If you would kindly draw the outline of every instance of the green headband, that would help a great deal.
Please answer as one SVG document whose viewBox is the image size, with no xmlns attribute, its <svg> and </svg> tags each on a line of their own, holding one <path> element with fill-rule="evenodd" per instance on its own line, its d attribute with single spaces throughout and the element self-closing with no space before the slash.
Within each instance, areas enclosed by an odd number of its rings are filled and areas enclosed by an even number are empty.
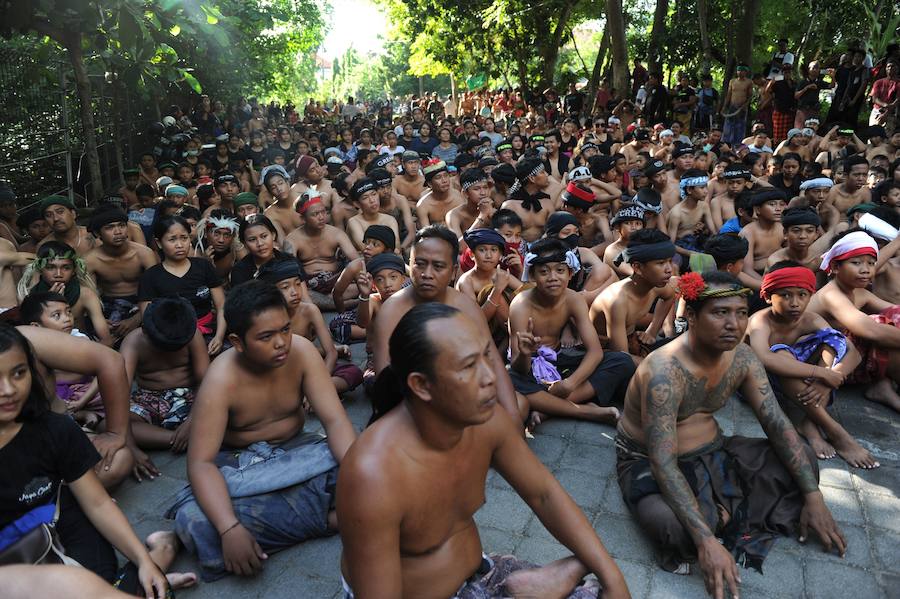
<svg viewBox="0 0 900 599">
<path fill-rule="evenodd" d="M 57 195 L 53 195 L 44 198 L 40 204 L 40 209 L 41 213 L 45 212 L 50 207 L 54 205 L 61 205 L 75 211 L 75 207 L 73 203 L 68 197 Z"/>
</svg>

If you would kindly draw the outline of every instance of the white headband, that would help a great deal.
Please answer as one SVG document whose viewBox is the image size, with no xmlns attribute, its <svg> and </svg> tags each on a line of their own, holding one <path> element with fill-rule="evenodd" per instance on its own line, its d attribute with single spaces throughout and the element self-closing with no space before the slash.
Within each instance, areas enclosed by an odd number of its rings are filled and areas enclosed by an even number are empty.
<svg viewBox="0 0 900 599">
<path fill-rule="evenodd" d="M 868 248 L 874 251 L 876 258 L 878 254 L 878 246 L 874 239 L 867 233 L 863 231 L 857 231 L 847 235 L 836 242 L 822 257 L 821 270 L 826 272 L 830 272 L 831 266 L 831 262 L 835 259 L 851 251 L 862 248 Z"/>
</svg>

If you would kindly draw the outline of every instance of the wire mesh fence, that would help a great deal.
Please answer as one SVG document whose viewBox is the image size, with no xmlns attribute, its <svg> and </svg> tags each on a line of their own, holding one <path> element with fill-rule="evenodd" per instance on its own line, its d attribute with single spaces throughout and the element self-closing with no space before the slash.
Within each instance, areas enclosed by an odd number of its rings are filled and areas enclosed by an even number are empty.
<svg viewBox="0 0 900 599">
<path fill-rule="evenodd" d="M 3 125 L 0 135 L 0 179 L 6 179 L 17 195 L 20 211 L 28 208 L 47 195 L 58 193 L 70 196 L 78 206 L 85 206 L 92 193 L 84 145 L 79 103 L 70 65 L 66 62 L 56 60 L 48 62 L 19 49 L 0 46 L 0 121 Z M 121 186 L 122 169 L 136 165 L 141 149 L 140 135 L 151 121 L 148 110 L 126 87 L 109 81 L 102 75 L 90 77 L 92 92 L 92 107 L 103 188 L 98 195 L 114 192 Z"/>
</svg>

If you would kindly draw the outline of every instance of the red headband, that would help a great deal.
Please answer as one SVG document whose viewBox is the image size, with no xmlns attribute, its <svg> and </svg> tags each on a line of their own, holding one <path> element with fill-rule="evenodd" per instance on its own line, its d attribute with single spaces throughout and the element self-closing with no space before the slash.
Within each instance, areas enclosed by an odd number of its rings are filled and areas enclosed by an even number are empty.
<svg viewBox="0 0 900 599">
<path fill-rule="evenodd" d="M 765 299 L 771 296 L 772 292 L 781 289 L 794 287 L 808 290 L 811 294 L 816 292 L 816 279 L 814 274 L 809 268 L 802 267 L 792 267 L 782 268 L 764 275 L 762 281 L 760 292 L 760 296 Z"/>
<path fill-rule="evenodd" d="M 596 198 L 593 192 L 578 185 L 574 182 L 569 182 L 566 188 L 567 193 L 576 198 L 586 202 L 594 202 Z"/>
<path fill-rule="evenodd" d="M 314 205 L 322 203 L 321 197 L 317 196 L 309 199 L 308 201 L 297 207 L 296 211 L 300 214 L 305 214 L 308 209 Z"/>
</svg>

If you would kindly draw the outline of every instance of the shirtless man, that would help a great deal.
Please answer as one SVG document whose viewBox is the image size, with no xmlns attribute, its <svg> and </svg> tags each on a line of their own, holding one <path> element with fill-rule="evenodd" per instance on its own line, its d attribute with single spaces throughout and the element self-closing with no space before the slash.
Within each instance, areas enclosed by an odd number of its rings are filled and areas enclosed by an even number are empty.
<svg viewBox="0 0 900 599">
<path fill-rule="evenodd" d="M 221 172 L 214 178 L 214 187 L 218 201 L 212 204 L 204 211 L 203 216 L 207 216 L 213 209 L 218 208 L 222 209 L 234 214 L 235 210 L 234 205 L 234 199 L 241 190 L 240 182 L 236 176 L 229 172 Z"/>
<path fill-rule="evenodd" d="M 441 598 L 451 595 L 561 597 L 579 598 L 596 595 L 597 589 L 576 586 L 587 572 L 594 572 L 602 584 L 604 598 L 624 599 L 630 596 L 621 574 L 577 506 L 524 444 L 517 424 L 496 406 L 499 386 L 492 359 L 493 344 L 483 328 L 452 307 L 431 303 L 412 308 L 399 322 L 390 339 L 391 376 L 384 386 L 404 390 L 379 397 L 381 418 L 368 428 L 345 456 L 338 480 L 338 512 L 340 520 L 354 525 L 342 527 L 343 554 L 341 564 L 345 597 Z M 485 479 L 492 465 L 535 510 L 541 522 L 575 554 L 540 568 L 510 561 L 515 558 L 492 555 L 485 560 L 473 515 L 484 502 Z M 488 575 L 500 562 L 513 574 L 488 581 Z"/>
<path fill-rule="evenodd" d="M 115 345 L 141 324 L 141 313 L 138 307 L 138 284 L 142 273 L 159 262 L 157 254 L 147 247 L 129 240 L 127 233 L 127 215 L 118 208 L 95 212 L 89 226 L 94 233 L 103 243 L 90 251 L 85 257 L 86 266 L 96 279 L 102 309 Z"/>
<path fill-rule="evenodd" d="M 547 219 L 554 210 L 554 202 L 545 191 L 549 183 L 549 176 L 542 160 L 529 158 L 520 160 L 516 167 L 517 180 L 510 188 L 510 198 L 502 204 L 501 208 L 513 210 L 522 220 L 523 226 L 521 236 L 527 242 L 533 242 L 541 236 Z"/>
<path fill-rule="evenodd" d="M 140 170 L 139 177 L 139 183 L 150 185 L 152 187 L 156 188 L 156 182 L 160 175 L 156 165 L 156 159 L 153 154 L 148 152 L 141 155 L 139 161 L 139 166 Z"/>
<path fill-rule="evenodd" d="M 764 275 L 761 293 L 769 307 L 754 314 L 748 322 L 747 335 L 751 346 L 771 378 L 777 378 L 781 392 L 786 400 L 782 405 L 800 433 L 804 435 L 819 459 L 831 459 L 838 453 L 853 467 L 873 468 L 879 465 L 868 451 L 861 447 L 845 429 L 833 419 L 826 409 L 833 399 L 834 393 L 859 364 L 860 355 L 841 333 L 831 328 L 821 316 L 805 309 L 816 290 L 815 275 L 808 269 L 794 261 L 782 261 L 771 266 Z"/>
<path fill-rule="evenodd" d="M 827 177 L 818 177 L 803 182 L 800 186 L 801 194 L 789 202 L 788 207 L 793 208 L 809 207 L 815 210 L 819 216 L 822 228 L 826 231 L 832 231 L 842 218 L 835 207 L 826 201 L 830 189 L 834 186 L 834 182 Z"/>
<path fill-rule="evenodd" d="M 883 265 L 877 272 L 874 278 L 872 288 L 873 293 L 880 298 L 892 304 L 900 304 L 900 236 L 890 239 L 900 225 L 900 216 L 883 207 L 879 207 L 871 212 L 859 225 L 876 240 L 880 248 L 879 253 Z"/>
<path fill-rule="evenodd" d="M 247 251 L 243 244 L 234 243 L 239 231 L 239 221 L 233 214 L 221 209 L 213 209 L 208 215 L 199 222 L 197 228 L 197 243 L 194 254 L 198 257 L 202 257 L 210 260 L 219 279 L 223 281 L 226 288 L 230 287 L 230 274 L 235 264 L 247 255 Z"/>
<path fill-rule="evenodd" d="M 403 171 L 401 175 L 394 179 L 394 189 L 409 202 L 411 209 L 415 209 L 418 200 L 422 197 L 425 185 L 425 178 L 421 171 L 421 161 L 418 152 L 408 150 L 403 152 L 401 156 Z"/>
<path fill-rule="evenodd" d="M 432 302 L 447 304 L 464 312 L 488 335 L 487 325 L 479 306 L 472 300 L 449 286 L 457 268 L 458 252 L 458 241 L 455 235 L 444 226 L 432 225 L 419 230 L 410 257 L 411 285 L 395 293 L 382 305 L 374 322 L 369 329 L 369 339 L 373 354 L 375 374 L 380 373 L 389 363 L 388 341 L 402 316 L 417 305 Z M 496 348 L 492 344 L 490 352 L 491 362 L 497 378 L 497 394 L 499 402 L 517 422 L 524 422 L 528 412 L 527 401 L 522 397 L 517 397 L 506 371 L 504 362 Z"/>
<path fill-rule="evenodd" d="M 723 130 L 723 141 L 734 148 L 741 144 L 746 130 L 746 119 L 752 96 L 753 81 L 749 79 L 750 68 L 745 65 L 738 65 L 736 69 L 737 77 L 730 79 L 728 87 L 722 106 L 721 113 L 725 118 Z"/>
<path fill-rule="evenodd" d="M 567 287 L 578 261 L 573 250 L 560 240 L 549 238 L 534 243 L 527 254 L 523 274 L 526 280 L 534 282 L 535 286 L 518 294 L 510 304 L 509 330 L 510 344 L 510 375 L 517 392 L 526 396 L 532 409 L 542 414 L 608 423 L 614 423 L 620 413 L 612 404 L 620 401 L 634 367 L 627 355 L 620 352 L 604 352 L 592 328 L 586 303 L 580 295 Z M 571 351 L 561 347 L 561 336 L 571 320 L 584 351 Z"/>
<path fill-rule="evenodd" d="M 830 241 L 836 232 L 840 232 L 846 225 L 840 226 L 838 230 L 826 233 L 821 231 L 821 221 L 817 213 L 812 208 L 788 208 L 782 214 L 781 222 L 784 233 L 784 239 L 785 247 L 772 253 L 767 260 L 767 268 L 779 262 L 787 260 L 796 262 L 816 273 L 819 269 L 822 255 L 831 245 Z"/>
<path fill-rule="evenodd" d="M 652 148 L 649 132 L 644 128 L 635 130 L 633 139 L 619 148 L 618 151 L 625 156 L 626 164 L 629 168 L 636 166 L 639 154 L 642 152 L 649 152 Z"/>
<path fill-rule="evenodd" d="M 289 233 L 298 228 L 301 224 L 303 219 L 295 209 L 295 203 L 292 198 L 288 174 L 284 168 L 277 165 L 273 165 L 265 168 L 261 177 L 263 186 L 276 201 L 264 210 L 264 214 L 283 231 Z M 308 190 L 306 194 L 311 197 L 315 193 L 316 197 L 320 197 L 317 192 L 312 192 Z M 302 194 L 296 199 L 301 200 L 303 196 Z"/>
<path fill-rule="evenodd" d="M 38 244 L 38 248 L 49 240 L 53 240 L 64 243 L 73 248 L 78 256 L 83 257 L 99 242 L 88 232 L 86 227 L 77 225 L 76 220 L 77 215 L 74 204 L 67 197 L 55 195 L 44 198 L 40 204 L 40 210 L 50 227 L 50 233 Z"/>
<path fill-rule="evenodd" d="M 303 202 L 303 195 L 298 202 L 297 215 L 302 218 L 301 226 L 290 233 L 286 241 L 290 245 L 308 277 L 307 283 L 314 303 L 323 310 L 331 311 L 335 309 L 331 294 L 335 282 L 340 274 L 344 261 L 348 262 L 356 259 L 359 255 L 352 242 L 346 233 L 327 223 L 327 210 L 319 197 Z M 354 283 L 348 286 L 345 301 L 357 295 L 358 291 Z M 339 259 L 338 251 L 343 254 Z"/>
<path fill-rule="evenodd" d="M 597 333 L 613 351 L 629 352 L 638 364 L 651 350 L 651 346 L 656 343 L 660 329 L 675 300 L 675 288 L 669 283 L 673 273 L 672 259 L 675 254 L 675 245 L 662 232 L 652 229 L 642 229 L 632 233 L 626 249 L 616 260 L 629 263 L 633 272 L 631 276 L 607 287 L 591 304 L 589 314 Z M 652 318 L 648 323 L 653 303 L 657 302 Z M 646 324 L 645 331 L 638 331 L 638 323 Z"/>
<path fill-rule="evenodd" d="M 415 207 L 416 217 L 420 228 L 433 223 L 444 224 L 448 211 L 466 202 L 458 191 L 452 186 L 452 178 L 447 169 L 446 162 L 439 160 L 430 160 L 423 164 L 423 170 L 428 189 L 423 192 Z"/>
<path fill-rule="evenodd" d="M 739 163 L 733 163 L 725 168 L 720 177 L 725 183 L 726 192 L 712 197 L 709 205 L 714 229 L 712 233 L 717 233 L 725 222 L 736 216 L 734 202 L 740 192 L 746 189 L 750 181 L 750 171 L 743 165 Z"/>
<path fill-rule="evenodd" d="M 379 198 L 379 209 L 382 213 L 393 217 L 397 222 L 401 241 L 399 246 L 402 252 L 411 246 L 414 239 L 416 228 L 411 209 L 406 199 L 394 190 L 393 183 L 395 175 L 391 170 L 384 168 L 370 169 L 369 177 L 375 181 Z M 381 156 L 388 159 L 387 155 Z M 391 167 L 394 162 L 390 162 Z"/>
<path fill-rule="evenodd" d="M 490 226 L 490 218 L 493 214 L 494 210 L 491 197 L 491 191 L 489 175 L 479 168 L 473 168 L 465 171 L 460 177 L 461 190 L 466 202 L 449 211 L 446 216 L 446 226 L 457 235 L 458 239 L 462 240 L 464 233 L 471 228 L 485 228 Z M 473 227 L 477 222 L 477 227 Z"/>
<path fill-rule="evenodd" d="M 786 199 L 783 191 L 773 188 L 764 188 L 751 193 L 750 203 L 753 208 L 755 220 L 742 228 L 739 234 L 748 241 L 749 247 L 744 266 L 744 272 L 753 279 L 759 280 L 765 268 L 768 257 L 773 253 L 781 248 L 784 239 L 782 226 L 780 220 L 786 204 Z"/>
<path fill-rule="evenodd" d="M 19 250 L 25 252 L 34 253 L 39 242 L 50 233 L 49 225 L 38 207 L 33 207 L 20 215 L 17 221 L 19 228 L 27 235 L 27 239 L 23 243 L 19 244 Z"/>
<path fill-rule="evenodd" d="M 27 267 L 35 257 L 35 254 L 17 251 L 13 243 L 5 239 L 0 239 L 0 321 L 17 322 L 18 302 L 16 283 L 13 268 Z"/>
<path fill-rule="evenodd" d="M 868 162 L 861 156 L 856 155 L 848 158 L 844 161 L 845 180 L 842 184 L 833 186 L 829 192 L 826 202 L 838 210 L 842 220 L 847 220 L 846 214 L 849 209 L 859 204 L 871 201 L 871 191 L 866 185 L 868 173 Z"/>
<path fill-rule="evenodd" d="M 842 557 L 847 545 L 823 500 L 817 484 L 817 465 L 814 456 L 777 404 L 764 369 L 750 348 L 741 342 L 747 325 L 747 289 L 726 272 L 704 274 L 689 273 L 680 285 L 687 301 L 688 331 L 644 360 L 629 386 L 616 440 L 618 480 L 626 505 L 657 548 L 659 565 L 666 571 L 689 574 L 690 562 L 699 561 L 707 591 L 717 599 L 738 595 L 739 576 L 736 562 L 760 568 L 768 550 L 772 531 L 789 534 L 798 523 L 801 543 L 807 539 L 811 528 L 820 538 L 827 552 L 835 546 Z M 739 389 L 759 421 L 768 438 L 723 437 L 713 414 Z M 751 515 L 744 510 L 745 492 L 759 509 Z M 702 476 L 709 486 L 693 488 Z M 723 492 L 738 485 L 740 492 Z"/>
<path fill-rule="evenodd" d="M 900 395 L 894 390 L 893 383 L 900 379 L 900 328 L 896 327 L 900 319 L 900 308 L 878 297 L 867 289 L 876 273 L 893 251 L 879 257 L 877 245 L 874 239 L 863 231 L 855 230 L 840 236 L 822 259 L 821 267 L 832 279 L 815 294 L 810 302 L 808 310 L 820 315 L 833 327 L 845 333 L 862 356 L 862 363 L 849 378 L 849 382 L 867 384 L 864 394 L 865 398 L 887 405 L 900 413 Z"/>
<path fill-rule="evenodd" d="M 338 464 L 356 437 L 317 349 L 307 340 L 294 334 L 282 294 L 270 283 L 252 280 L 233 289 L 225 302 L 225 318 L 233 347 L 222 353 L 211 365 L 199 389 L 193 409 L 187 461 L 190 492 L 186 488 L 168 514 L 175 517 L 175 529 L 181 540 L 198 554 L 204 580 L 211 581 L 230 573 L 245 575 L 257 574 L 269 552 L 312 538 L 335 533 L 337 522 L 332 508 Z M 327 432 L 327 447 L 319 435 L 302 434 L 305 421 L 302 399 L 306 397 Z M 252 460 L 259 463 L 237 469 Z"/>
</svg>

